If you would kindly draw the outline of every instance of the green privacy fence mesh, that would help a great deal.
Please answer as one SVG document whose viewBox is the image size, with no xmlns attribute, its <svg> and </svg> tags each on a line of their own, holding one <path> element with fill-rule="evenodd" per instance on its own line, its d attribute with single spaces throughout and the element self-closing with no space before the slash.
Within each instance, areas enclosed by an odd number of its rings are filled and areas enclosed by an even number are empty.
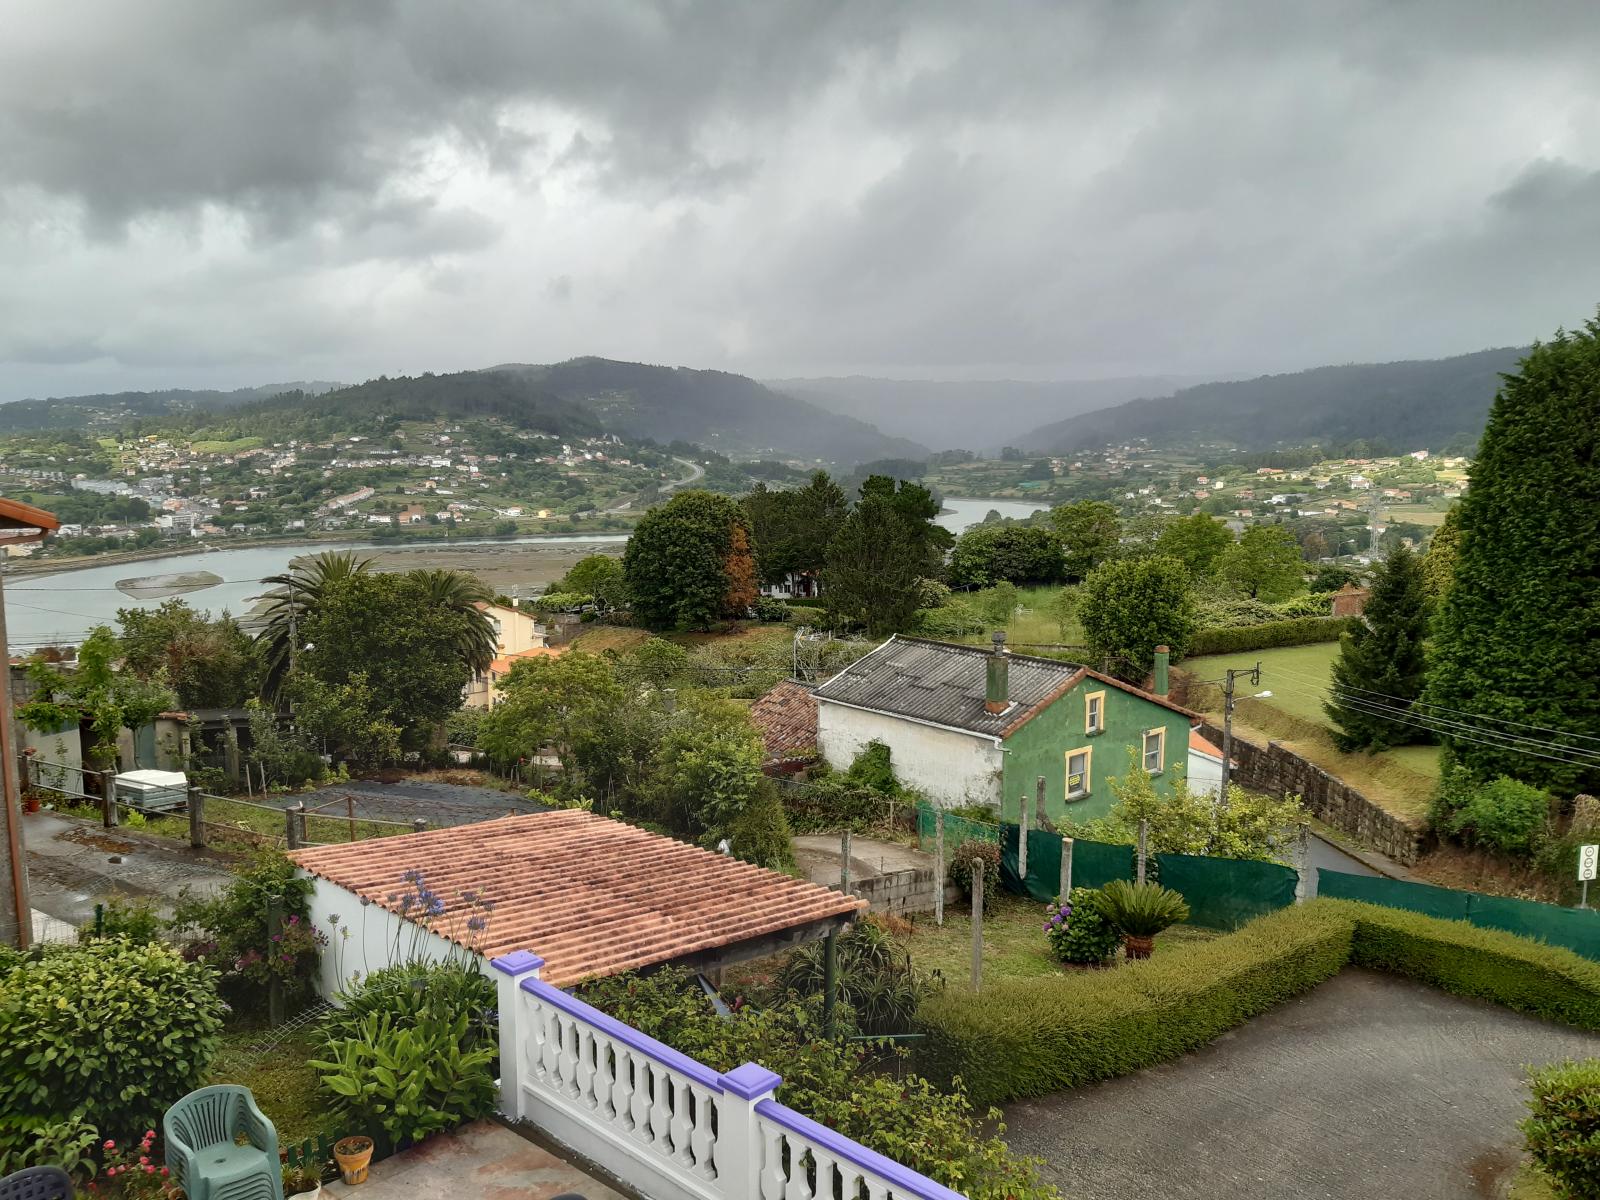
<svg viewBox="0 0 1600 1200">
<path fill-rule="evenodd" d="M 1323 868 L 1318 871 L 1318 895 L 1362 901 L 1450 919 L 1530 937 L 1568 948 L 1590 959 L 1600 959 L 1600 912 L 1564 908 L 1532 901 L 1498 897 L 1377 877 L 1358 876 Z"/>
<path fill-rule="evenodd" d="M 1180 855 L 1154 855 L 1147 864 L 1147 875 L 1182 893 L 1190 907 L 1192 924 L 1228 929 L 1294 902 L 1297 872 L 1280 864 Z M 1054 898 L 1060 889 L 1062 837 L 1039 830 L 1029 830 L 1027 879 L 1019 875 L 1020 826 L 980 823 L 946 813 L 944 829 L 946 853 L 968 838 L 999 840 L 1002 851 L 1002 882 L 1007 891 L 1045 903 Z M 1105 843 L 1075 838 L 1072 859 L 1072 885 L 1097 889 L 1113 879 L 1136 878 L 1136 850 L 1130 845 Z M 918 825 L 924 849 L 933 848 L 936 819 L 932 807 L 919 806 Z"/>
</svg>

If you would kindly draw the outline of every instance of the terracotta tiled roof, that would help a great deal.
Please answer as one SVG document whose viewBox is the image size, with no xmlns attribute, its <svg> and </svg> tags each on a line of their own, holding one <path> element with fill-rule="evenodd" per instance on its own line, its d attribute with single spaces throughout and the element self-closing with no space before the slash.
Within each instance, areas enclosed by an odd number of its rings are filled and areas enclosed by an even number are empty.
<svg viewBox="0 0 1600 1200">
<path fill-rule="evenodd" d="M 1206 755 L 1221 761 L 1221 750 L 1202 735 L 1196 729 L 1191 729 L 1189 736 L 1189 750 Z"/>
<path fill-rule="evenodd" d="M 567 646 L 547 647 L 536 647 L 498 657 L 491 664 L 491 671 L 498 675 L 503 675 L 509 672 L 518 659 L 542 657 L 559 657 L 566 652 Z"/>
<path fill-rule="evenodd" d="M 818 728 L 817 702 L 810 687 L 800 683 L 786 680 L 779 683 L 756 700 L 750 711 L 750 719 L 763 738 L 766 762 L 790 762 L 815 758 L 817 754 Z"/>
<path fill-rule="evenodd" d="M 651 966 L 860 911 L 865 901 L 583 811 L 567 810 L 515 816 L 421 833 L 294 851 L 289 855 L 300 867 L 390 912 L 401 913 L 406 871 L 420 870 L 428 888 L 452 906 L 464 892 L 478 892 L 495 905 L 473 948 L 488 958 L 524 948 L 545 958 L 544 978 L 559 988 L 587 978 Z M 447 915 L 435 924 L 441 933 L 450 925 Z"/>
</svg>

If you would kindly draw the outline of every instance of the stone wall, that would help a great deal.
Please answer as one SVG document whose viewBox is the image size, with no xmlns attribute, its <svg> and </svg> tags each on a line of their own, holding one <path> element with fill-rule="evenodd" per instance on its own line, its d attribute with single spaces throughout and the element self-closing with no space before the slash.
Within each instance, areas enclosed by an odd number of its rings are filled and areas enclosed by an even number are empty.
<svg viewBox="0 0 1600 1200">
<path fill-rule="evenodd" d="M 850 889 L 853 894 L 868 901 L 872 912 L 899 916 L 911 913 L 932 912 L 935 907 L 935 874 L 932 867 L 903 870 L 851 881 Z M 950 884 L 946 889 L 946 906 L 951 907 L 960 900 L 960 892 Z"/>
<path fill-rule="evenodd" d="M 1234 780 L 1250 790 L 1279 794 L 1299 794 L 1312 815 L 1360 843 L 1405 865 L 1413 865 L 1421 852 L 1425 831 L 1393 815 L 1327 771 L 1274 741 L 1263 747 L 1235 736 L 1233 740 Z M 1203 735 L 1220 747 L 1222 743 L 1222 729 L 1206 720 L 1200 727 Z"/>
</svg>

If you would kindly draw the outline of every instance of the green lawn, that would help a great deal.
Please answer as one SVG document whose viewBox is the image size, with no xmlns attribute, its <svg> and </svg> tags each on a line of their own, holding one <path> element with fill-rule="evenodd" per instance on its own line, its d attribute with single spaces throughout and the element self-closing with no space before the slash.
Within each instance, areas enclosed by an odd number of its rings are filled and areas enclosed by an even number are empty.
<svg viewBox="0 0 1600 1200">
<path fill-rule="evenodd" d="M 1335 775 L 1393 813 L 1413 821 L 1422 821 L 1438 780 L 1438 747 L 1431 745 L 1404 746 L 1377 754 L 1343 753 L 1334 745 L 1322 705 L 1331 668 L 1338 653 L 1338 643 L 1320 643 L 1235 654 L 1215 655 L 1184 660 L 1181 668 L 1197 681 L 1220 679 L 1227 668 L 1251 668 L 1259 661 L 1262 671 L 1259 690 L 1272 692 L 1268 699 L 1250 698 L 1258 689 L 1248 680 L 1236 680 L 1235 729 L 1252 741 L 1276 740 Z M 1223 700 L 1219 686 L 1190 684 L 1189 703 L 1220 721 Z"/>
<path fill-rule="evenodd" d="M 1060 964 L 1052 955 L 1042 929 L 1044 905 L 1007 894 L 986 906 L 984 917 L 983 979 L 989 981 L 1058 975 L 1080 970 Z M 972 934 L 970 908 L 964 903 L 946 908 L 944 927 L 935 926 L 932 913 L 919 914 L 906 941 L 914 966 L 926 972 L 937 972 L 952 986 L 965 986 L 970 979 Z M 1218 937 L 1213 931 L 1181 925 L 1158 936 L 1156 954 L 1166 947 Z"/>
<path fill-rule="evenodd" d="M 268 1032 L 257 1029 L 227 1033 L 211 1070 L 208 1082 L 241 1084 L 250 1088 L 259 1107 L 277 1128 L 280 1146 L 295 1144 L 318 1133 L 336 1132 L 337 1121 L 329 1107 L 330 1096 L 321 1090 L 316 1072 L 308 1064 L 309 1059 L 321 1056 L 322 1046 L 312 1031 L 301 1029 L 268 1046 Z"/>
</svg>

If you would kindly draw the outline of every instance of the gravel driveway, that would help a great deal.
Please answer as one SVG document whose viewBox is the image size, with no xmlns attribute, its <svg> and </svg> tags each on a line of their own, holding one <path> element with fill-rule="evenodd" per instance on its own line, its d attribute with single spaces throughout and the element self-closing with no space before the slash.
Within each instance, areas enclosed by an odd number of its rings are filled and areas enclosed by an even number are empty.
<svg viewBox="0 0 1600 1200">
<path fill-rule="evenodd" d="M 1430 1200 L 1502 1196 L 1518 1160 L 1524 1065 L 1600 1054 L 1600 1037 L 1523 1017 L 1496 1006 L 1461 999 L 1394 976 L 1350 968 L 1326 984 L 1182 1059 L 1113 1081 L 1007 1107 L 1007 1141 L 1018 1151 L 1046 1159 L 1049 1175 L 1073 1200 L 1179 1200 L 1183 1198 L 1373 1200 L 1378 1197 Z"/>
<path fill-rule="evenodd" d="M 309 809 L 332 804 L 326 811 L 336 817 L 344 815 L 344 796 L 354 796 L 357 816 L 380 820 L 409 822 L 422 817 L 433 827 L 473 823 L 508 815 L 546 811 L 547 806 L 528 800 L 518 794 L 489 788 L 408 779 L 393 783 L 354 781 L 326 787 L 314 792 L 271 796 L 265 802 L 284 808 L 301 801 Z"/>
</svg>

